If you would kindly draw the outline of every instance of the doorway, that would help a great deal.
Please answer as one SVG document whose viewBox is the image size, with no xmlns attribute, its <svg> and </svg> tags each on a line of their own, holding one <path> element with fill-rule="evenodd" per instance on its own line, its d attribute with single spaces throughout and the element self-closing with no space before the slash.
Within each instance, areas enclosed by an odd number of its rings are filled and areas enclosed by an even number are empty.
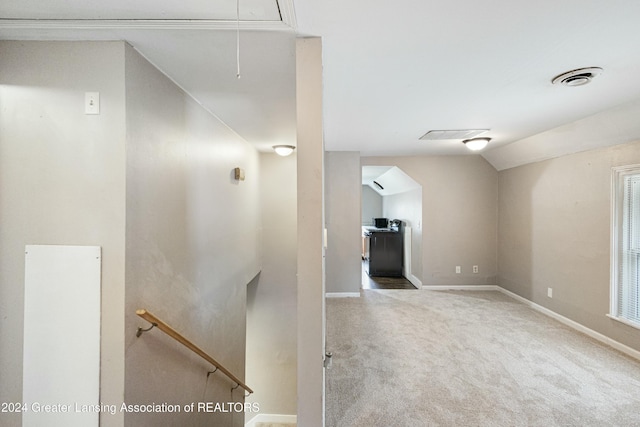
<svg viewBox="0 0 640 427">
<path fill-rule="evenodd" d="M 362 272 L 361 289 L 415 289 L 421 287 L 422 273 L 422 186 L 403 171 L 396 166 L 362 166 Z"/>
</svg>

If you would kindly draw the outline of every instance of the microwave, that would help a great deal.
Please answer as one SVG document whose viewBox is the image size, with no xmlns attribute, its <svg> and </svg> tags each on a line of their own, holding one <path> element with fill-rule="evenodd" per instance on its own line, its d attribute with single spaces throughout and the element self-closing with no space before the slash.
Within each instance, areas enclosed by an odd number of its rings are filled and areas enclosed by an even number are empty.
<svg viewBox="0 0 640 427">
<path fill-rule="evenodd" d="M 376 228 L 388 228 L 388 219 L 386 218 L 374 218 L 374 224 Z"/>
</svg>

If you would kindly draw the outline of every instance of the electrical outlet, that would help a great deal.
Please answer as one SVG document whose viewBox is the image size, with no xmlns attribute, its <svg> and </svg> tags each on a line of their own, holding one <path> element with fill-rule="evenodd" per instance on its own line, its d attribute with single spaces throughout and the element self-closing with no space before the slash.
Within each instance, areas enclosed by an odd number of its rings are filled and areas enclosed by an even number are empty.
<svg viewBox="0 0 640 427">
<path fill-rule="evenodd" d="M 455 268 L 456 274 L 460 274 L 461 272 L 461 266 L 456 266 Z"/>
<path fill-rule="evenodd" d="M 553 296 L 553 289 L 549 287 L 548 289 L 547 296 L 550 298 L 554 297 Z"/>
<path fill-rule="evenodd" d="M 473 273 L 477 273 L 479 272 L 478 265 L 474 265 L 473 268 Z"/>
</svg>

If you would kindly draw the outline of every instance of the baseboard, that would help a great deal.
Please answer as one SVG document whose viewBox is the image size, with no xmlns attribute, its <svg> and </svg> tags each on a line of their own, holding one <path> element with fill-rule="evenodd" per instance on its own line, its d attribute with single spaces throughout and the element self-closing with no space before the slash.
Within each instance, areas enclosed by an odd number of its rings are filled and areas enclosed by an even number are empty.
<svg viewBox="0 0 640 427">
<path fill-rule="evenodd" d="M 462 290 L 469 291 L 467 290 L 478 291 L 497 291 L 501 288 L 495 285 L 423 285 L 421 289 L 426 290 Z"/>
<path fill-rule="evenodd" d="M 423 286 L 421 280 L 416 277 L 415 275 L 411 274 L 409 274 L 407 278 L 407 276 L 405 276 L 411 283 L 414 286 L 418 289 L 421 289 Z"/>
<path fill-rule="evenodd" d="M 289 415 L 267 414 L 259 414 L 253 418 L 245 424 L 245 427 L 255 427 L 259 423 L 278 423 L 293 424 L 297 423 L 297 415 Z"/>
<path fill-rule="evenodd" d="M 341 298 L 356 297 L 360 297 L 360 293 L 358 292 L 327 292 L 325 295 L 326 298 Z"/>
<path fill-rule="evenodd" d="M 528 306 L 533 309 L 558 321 L 592 338 L 617 350 L 635 359 L 640 360 L 640 352 L 608 337 L 585 326 L 531 301 L 499 286 L 496 286 L 497 290 L 510 297 Z"/>
</svg>

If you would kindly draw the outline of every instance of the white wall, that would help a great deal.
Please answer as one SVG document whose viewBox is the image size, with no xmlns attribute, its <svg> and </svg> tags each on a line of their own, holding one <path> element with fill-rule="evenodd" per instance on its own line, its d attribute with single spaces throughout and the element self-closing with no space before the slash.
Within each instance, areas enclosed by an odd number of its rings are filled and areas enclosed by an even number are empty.
<svg viewBox="0 0 640 427">
<path fill-rule="evenodd" d="M 361 262 L 362 244 L 361 221 L 360 215 L 361 207 L 359 193 L 362 187 L 361 182 L 360 152 L 325 152 L 325 224 L 327 229 L 328 243 L 326 253 L 326 291 L 330 293 L 344 292 L 353 293 L 358 293 L 361 285 Z"/>
<path fill-rule="evenodd" d="M 478 155 L 463 156 L 366 157 L 362 159 L 362 165 L 397 166 L 422 186 L 422 285 L 474 285 L 495 284 L 497 271 L 497 172 L 488 162 Z M 479 265 L 479 274 L 472 273 L 472 265 Z M 457 275 L 454 268 L 461 265 L 462 273 Z"/>
<path fill-rule="evenodd" d="M 136 308 L 147 308 L 210 354 L 240 379 L 244 379 L 245 363 L 246 286 L 260 269 L 259 236 L 260 215 L 259 196 L 259 164 L 256 150 L 207 112 L 131 48 L 126 47 L 127 133 L 127 225 L 125 338 L 127 347 L 125 401 L 130 402 L 168 402 L 180 404 L 202 401 L 225 402 L 243 400 L 244 390 L 229 391 L 235 384 L 220 373 L 215 374 L 207 381 L 207 373 L 212 367 L 156 330 L 136 339 L 136 327 L 147 324 L 135 315 Z M 216 412 L 184 414 L 126 414 L 126 425 L 153 426 L 162 424 L 243 426 L 245 414 Z M 246 170 L 246 181 L 234 181 L 233 170 L 236 166 Z"/>
<path fill-rule="evenodd" d="M 247 291 L 247 346 L 246 381 L 255 392 L 246 401 L 259 403 L 261 414 L 296 415 L 297 367 L 297 310 L 296 306 L 297 298 L 297 234 L 296 175 L 297 157 L 295 153 L 287 157 L 282 157 L 272 153 L 260 153 L 260 181 L 262 229 L 262 270 L 256 279 L 249 284 Z M 248 414 L 247 421 L 253 417 Z"/>
<path fill-rule="evenodd" d="M 361 188 L 362 217 L 361 221 L 361 225 L 374 226 L 375 224 L 372 218 L 378 218 L 383 217 L 383 212 L 382 197 L 368 185 L 362 185 Z"/>
<path fill-rule="evenodd" d="M 25 244 L 97 245 L 102 247 L 101 398 L 103 402 L 121 402 L 124 389 L 124 341 L 123 337 L 125 218 L 125 136 L 124 43 L 30 42 L 2 41 L 0 45 L 0 189 L 0 346 L 0 402 L 20 402 L 22 398 L 22 364 Z M 84 95 L 85 91 L 99 91 L 101 95 L 101 115 L 84 115 Z M 21 422 L 19 414 L 0 413 L 0 425 L 19 426 Z M 122 425 L 122 416 L 102 416 L 103 426 Z"/>
</svg>

